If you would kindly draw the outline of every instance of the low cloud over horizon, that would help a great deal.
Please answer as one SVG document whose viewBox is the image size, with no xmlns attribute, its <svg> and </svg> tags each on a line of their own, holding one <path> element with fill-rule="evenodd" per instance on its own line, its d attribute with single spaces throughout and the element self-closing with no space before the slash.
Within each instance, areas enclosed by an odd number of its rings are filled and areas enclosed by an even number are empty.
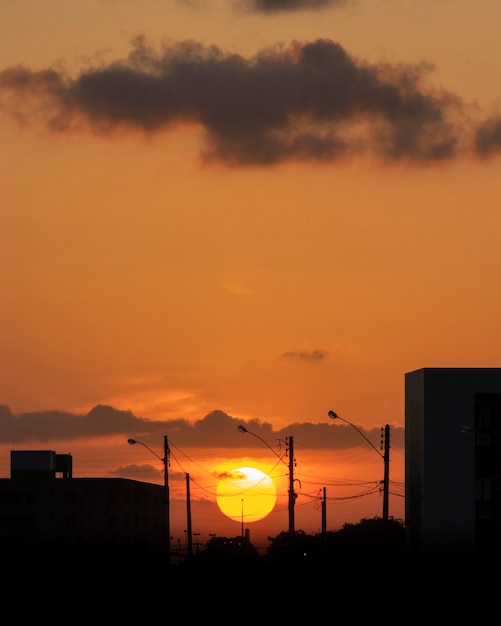
<svg viewBox="0 0 501 626">
<path fill-rule="evenodd" d="M 284 441 L 291 436 L 299 440 L 303 448 L 345 449 L 365 444 L 348 424 L 326 419 L 325 423 L 312 422 L 292 423 L 283 429 L 275 430 L 271 423 L 258 420 L 245 420 L 233 417 L 220 410 L 212 411 L 203 418 L 194 422 L 183 419 L 164 421 L 151 421 L 135 416 L 132 412 L 120 410 L 104 405 L 97 405 L 86 414 L 81 415 L 69 412 L 49 411 L 28 412 L 15 414 L 6 406 L 0 406 L 0 441 L 5 445 L 15 446 L 22 443 L 35 442 L 44 443 L 109 437 L 118 435 L 141 439 L 144 443 L 155 445 L 165 435 L 177 446 L 184 447 L 227 448 L 262 448 L 264 442 L 272 446 L 275 440 Z M 380 428 L 365 429 L 361 426 L 355 426 L 369 441 L 377 442 L 380 437 Z M 404 441 L 404 427 L 391 426 L 396 441 Z M 254 437 L 238 432 L 238 425 L 244 425 Z"/>
</svg>

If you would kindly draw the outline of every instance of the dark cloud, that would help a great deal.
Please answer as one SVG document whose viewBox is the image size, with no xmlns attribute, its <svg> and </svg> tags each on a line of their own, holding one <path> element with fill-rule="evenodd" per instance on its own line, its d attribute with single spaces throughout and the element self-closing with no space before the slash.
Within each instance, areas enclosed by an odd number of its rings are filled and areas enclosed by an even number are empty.
<svg viewBox="0 0 501 626">
<path fill-rule="evenodd" d="M 479 155 L 483 157 L 486 157 L 501 150 L 501 117 L 496 116 L 489 119 L 479 126 L 476 132 L 475 141 L 476 150 Z"/>
<path fill-rule="evenodd" d="M 226 472 L 214 472 L 213 475 L 218 479 L 229 479 L 233 477 L 233 474 L 234 473 L 225 471 Z"/>
<path fill-rule="evenodd" d="M 113 135 L 133 129 L 147 134 L 166 133 L 172 125 L 197 125 L 205 132 L 201 155 L 205 162 L 221 162 L 231 165 L 271 165 L 291 160 L 329 163 L 340 159 L 363 155 L 387 161 L 437 162 L 452 159 L 464 150 L 491 153 L 499 148 L 499 122 L 482 125 L 476 137 L 470 136 L 473 125 L 466 122 L 466 108 L 456 96 L 426 87 L 425 78 L 432 69 L 425 64 L 416 66 L 367 63 L 350 56 L 338 43 L 323 39 L 307 43 L 293 42 L 289 45 L 266 48 L 249 58 L 187 40 L 157 51 L 142 38 L 137 38 L 128 57 L 123 60 L 84 70 L 72 77 L 54 69 L 34 71 L 24 67 L 12 67 L 0 72 L 0 108 L 24 123 L 40 117 L 53 132 L 67 132 L 90 126 L 96 133 Z"/>
<path fill-rule="evenodd" d="M 37 443 L 54 445 L 62 441 L 66 442 L 123 435 L 124 439 L 133 438 L 151 447 L 157 447 L 166 434 L 173 450 L 191 447 L 242 449 L 262 448 L 264 443 L 274 450 L 279 457 L 285 453 L 285 443 L 288 437 L 295 437 L 302 448 L 345 448 L 360 445 L 360 438 L 349 425 L 332 423 L 326 418 L 325 423 L 294 423 L 283 429 L 275 430 L 270 423 L 257 420 L 243 420 L 229 416 L 225 412 L 217 410 L 194 422 L 179 419 L 165 422 L 151 421 L 134 416 L 131 412 L 118 410 L 108 406 L 98 405 L 85 415 L 53 411 L 13 414 L 7 406 L 0 407 L 0 441 L 15 448 L 21 445 Z M 363 430 L 365 437 L 377 442 L 380 436 L 380 429 Z M 403 440 L 403 428 L 395 428 L 397 439 Z M 247 432 L 239 432 L 238 425 L 244 425 Z M 148 466 L 143 470 L 150 473 L 157 471 Z"/>
<path fill-rule="evenodd" d="M 131 464 L 107 470 L 110 475 L 121 478 L 127 478 L 134 477 L 144 481 L 163 482 L 164 478 L 163 470 L 150 464 L 146 463 L 141 465 Z M 171 467 L 169 469 L 169 479 L 179 481 L 185 481 L 187 475 L 182 470 Z"/>
<path fill-rule="evenodd" d="M 319 349 L 299 351 L 291 351 L 287 352 L 282 355 L 283 358 L 293 359 L 297 359 L 309 361 L 320 361 L 324 359 L 328 356 L 328 352 L 325 350 Z"/>
<path fill-rule="evenodd" d="M 87 439 L 97 437 L 104 437 L 123 432 L 127 432 L 132 428 L 136 430 L 147 428 L 149 423 L 145 420 L 136 417 L 130 412 L 117 410 L 107 406 L 98 405 L 87 414 L 82 416 L 66 412 L 54 411 L 46 411 L 23 413 L 16 415 L 12 414 L 9 408 L 5 406 L 0 407 L 0 441 L 15 444 L 25 441 L 34 440 L 42 442 L 56 440 Z"/>
<path fill-rule="evenodd" d="M 110 474 L 120 478 L 127 478 L 131 476 L 136 476 L 141 477 L 142 480 L 155 481 L 159 481 L 163 480 L 163 471 L 149 464 L 138 465 L 136 464 L 131 464 L 129 465 L 112 470 L 108 470 Z"/>
<path fill-rule="evenodd" d="M 314 11 L 331 7 L 342 7 L 349 4 L 349 0 L 241 0 L 239 4 L 253 12 L 269 14 L 274 13 L 282 13 L 300 11 Z"/>
<path fill-rule="evenodd" d="M 219 480 L 229 479 L 234 480 L 238 479 L 239 480 L 245 480 L 247 477 L 247 475 L 241 472 L 233 471 L 231 472 L 214 472 L 213 475 Z"/>
</svg>

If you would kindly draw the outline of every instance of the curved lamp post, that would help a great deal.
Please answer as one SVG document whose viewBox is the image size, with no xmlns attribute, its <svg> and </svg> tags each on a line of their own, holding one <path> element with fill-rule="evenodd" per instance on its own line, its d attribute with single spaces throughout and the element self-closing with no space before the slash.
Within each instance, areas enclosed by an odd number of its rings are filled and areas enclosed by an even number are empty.
<svg viewBox="0 0 501 626">
<path fill-rule="evenodd" d="M 277 453 L 275 449 L 273 449 L 267 441 L 258 435 L 253 432 L 249 431 L 246 427 L 242 425 L 238 425 L 237 430 L 242 433 L 247 433 L 252 435 L 257 438 L 263 443 L 283 462 L 283 458 Z"/>
<path fill-rule="evenodd" d="M 139 444 L 147 449 L 164 464 L 164 479 L 166 502 L 166 518 L 165 522 L 166 526 L 167 542 L 167 557 L 166 559 L 167 565 L 170 565 L 170 499 L 168 477 L 168 463 L 169 449 L 167 436 L 164 436 L 164 456 L 161 457 L 149 447 L 149 446 L 142 442 L 131 438 L 128 439 L 128 443 L 132 445 Z"/>
<path fill-rule="evenodd" d="M 330 410 L 327 415 L 332 419 L 338 419 L 344 422 L 356 430 L 376 452 L 383 460 L 384 464 L 383 491 L 383 510 L 382 517 L 384 521 L 388 521 L 389 497 L 389 426 L 386 424 L 385 431 L 385 450 L 384 454 L 369 440 L 359 428 L 352 423 L 338 415 L 335 411 Z"/>
<path fill-rule="evenodd" d="M 295 525 L 294 508 L 297 495 L 294 490 L 294 480 L 293 471 L 294 465 L 293 442 L 293 438 L 291 435 L 288 439 L 289 453 L 289 479 L 288 502 L 289 528 L 289 535 L 291 542 L 294 538 L 295 534 Z M 258 435 L 250 431 L 244 425 L 240 425 L 236 428 L 242 433 L 247 433 L 252 435 L 262 441 L 284 464 L 283 458 L 262 438 Z"/>
</svg>

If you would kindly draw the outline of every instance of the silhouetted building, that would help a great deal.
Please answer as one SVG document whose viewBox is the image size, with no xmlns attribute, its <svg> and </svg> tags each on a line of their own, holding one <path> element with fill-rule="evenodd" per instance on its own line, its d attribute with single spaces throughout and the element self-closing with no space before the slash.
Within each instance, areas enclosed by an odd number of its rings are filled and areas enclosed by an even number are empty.
<svg viewBox="0 0 501 626">
<path fill-rule="evenodd" d="M 0 479 L 0 550 L 22 548 L 131 548 L 141 550 L 165 549 L 166 545 L 166 499 L 164 487 L 158 485 L 120 478 L 72 478 L 72 455 L 59 455 L 52 451 L 11 451 L 11 479 Z"/>
<path fill-rule="evenodd" d="M 69 454 L 57 454 L 51 450 L 17 450 L 11 452 L 11 478 L 16 479 L 24 478 L 33 479 L 53 479 L 58 475 L 63 478 L 72 478 L 72 456 Z"/>
<path fill-rule="evenodd" d="M 408 548 L 412 551 L 427 553 L 485 552 L 501 547 L 501 368 L 424 368 L 405 374 L 405 522 Z"/>
</svg>

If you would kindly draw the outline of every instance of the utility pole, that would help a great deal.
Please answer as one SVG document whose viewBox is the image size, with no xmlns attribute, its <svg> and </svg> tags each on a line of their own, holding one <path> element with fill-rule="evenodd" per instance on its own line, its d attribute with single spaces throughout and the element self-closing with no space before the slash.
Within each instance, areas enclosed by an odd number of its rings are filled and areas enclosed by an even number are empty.
<svg viewBox="0 0 501 626">
<path fill-rule="evenodd" d="M 386 424 L 384 431 L 384 437 L 382 434 L 384 441 L 384 451 L 383 456 L 384 466 L 383 489 L 383 512 L 382 516 L 384 521 L 387 522 L 388 520 L 389 506 L 389 475 L 390 453 L 390 426 Z"/>
<path fill-rule="evenodd" d="M 186 473 L 186 487 L 187 509 L 187 554 L 188 558 L 191 558 L 193 554 L 192 539 L 192 530 L 191 509 L 190 486 L 190 478 L 189 473 Z"/>
<path fill-rule="evenodd" d="M 165 539 L 166 553 L 166 566 L 169 567 L 171 562 L 170 533 L 170 498 L 168 477 L 169 453 L 168 439 L 166 435 L 164 437 L 164 453 L 162 457 L 153 450 L 145 443 L 131 438 L 128 439 L 128 443 L 132 445 L 135 444 L 139 444 L 143 446 L 158 459 L 163 463 L 164 469 L 165 506 L 165 529 L 166 535 Z"/>
<path fill-rule="evenodd" d="M 171 560 L 170 535 L 170 497 L 168 475 L 169 456 L 169 452 L 168 439 L 166 435 L 164 437 L 164 455 L 163 459 L 164 467 L 164 481 L 166 501 L 166 536 L 167 547 L 166 560 L 167 566 L 170 566 Z"/>
<path fill-rule="evenodd" d="M 322 531 L 323 547 L 325 552 L 327 545 L 327 541 L 326 518 L 326 487 L 323 487 L 323 497 L 321 505 L 322 517 Z"/>
<path fill-rule="evenodd" d="M 291 435 L 288 439 L 289 451 L 289 483 L 288 502 L 289 524 L 289 537 L 291 541 L 294 539 L 295 533 L 294 508 L 295 504 L 295 499 L 296 495 L 294 491 L 294 461 L 293 438 Z"/>
<path fill-rule="evenodd" d="M 357 426 L 343 418 L 333 411 L 332 410 L 327 413 L 331 419 L 340 419 L 355 429 L 377 453 L 382 458 L 384 463 L 383 492 L 383 511 L 382 518 L 386 523 L 388 520 L 389 498 L 389 470 L 390 456 L 389 452 L 390 448 L 390 426 L 386 425 L 383 432 L 383 428 L 381 428 L 381 450 L 376 447 Z M 384 452 L 380 451 L 384 449 Z"/>
</svg>

